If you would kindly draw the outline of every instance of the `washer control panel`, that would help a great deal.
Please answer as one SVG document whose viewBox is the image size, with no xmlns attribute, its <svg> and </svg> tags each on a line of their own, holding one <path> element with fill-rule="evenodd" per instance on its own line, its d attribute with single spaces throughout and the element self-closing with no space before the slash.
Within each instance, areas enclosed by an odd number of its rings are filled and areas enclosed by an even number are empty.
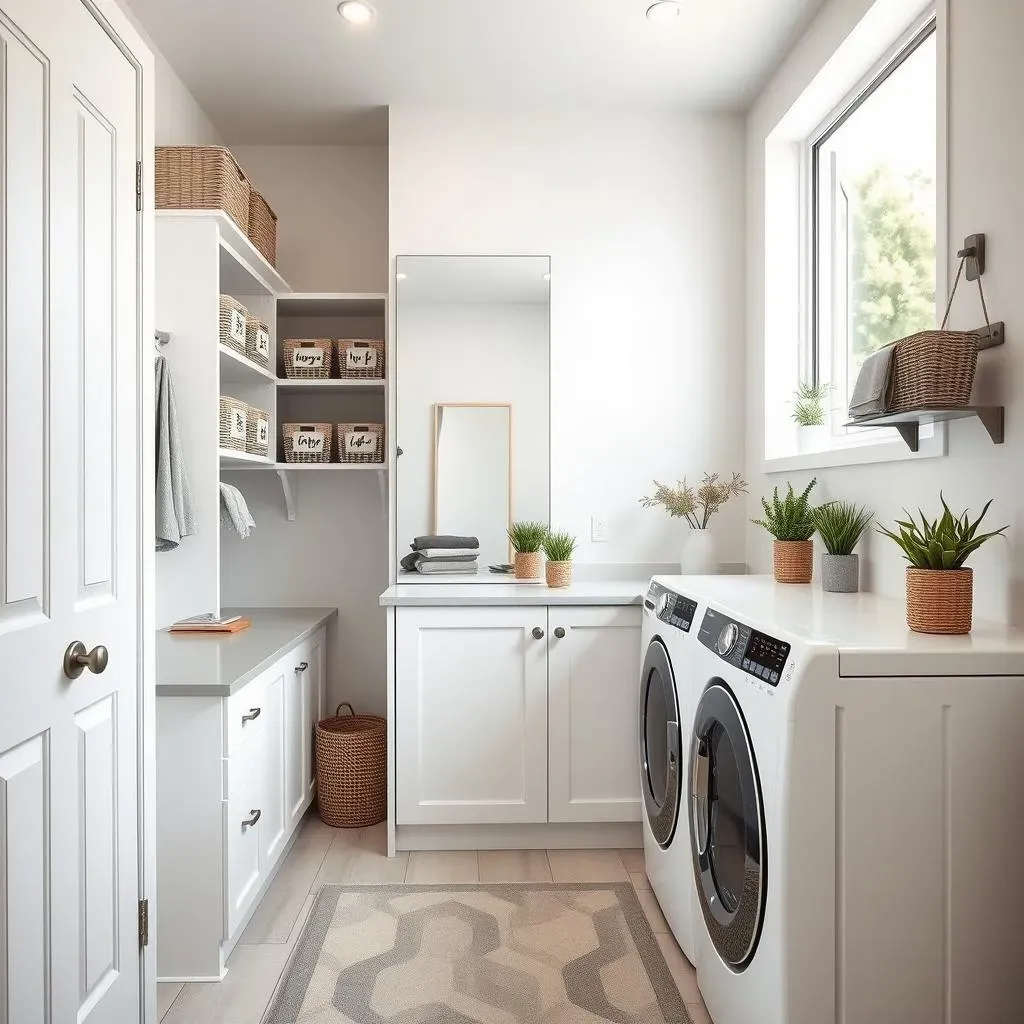
<svg viewBox="0 0 1024 1024">
<path fill-rule="evenodd" d="M 667 589 L 656 583 L 651 583 L 644 601 L 644 607 L 648 613 L 653 612 L 660 621 L 686 632 L 690 632 L 697 610 L 697 602 Z"/>
<path fill-rule="evenodd" d="M 706 612 L 699 631 L 699 640 L 706 647 L 735 667 L 772 686 L 778 685 L 792 647 L 787 643 L 762 633 L 732 619 L 710 607 Z"/>
</svg>

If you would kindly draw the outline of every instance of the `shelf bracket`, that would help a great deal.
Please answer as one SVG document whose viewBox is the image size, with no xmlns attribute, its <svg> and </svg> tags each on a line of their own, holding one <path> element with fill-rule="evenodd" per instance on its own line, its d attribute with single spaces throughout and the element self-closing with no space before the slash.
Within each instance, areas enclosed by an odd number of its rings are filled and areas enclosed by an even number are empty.
<svg viewBox="0 0 1024 1024">
<path fill-rule="evenodd" d="M 915 453 L 919 451 L 919 423 L 915 422 L 903 422 L 894 424 L 895 427 L 911 452 Z"/>
<path fill-rule="evenodd" d="M 296 482 L 292 475 L 285 469 L 278 468 L 276 472 L 281 484 L 285 502 L 287 519 L 290 523 L 296 521 Z"/>
<path fill-rule="evenodd" d="M 1005 409 L 1002 405 L 995 407 L 977 407 L 977 415 L 987 431 L 993 443 L 998 444 L 1004 443 L 1005 421 Z"/>
<path fill-rule="evenodd" d="M 1005 344 L 1005 323 L 1001 321 L 976 329 L 973 333 L 978 336 L 977 347 L 980 351 Z"/>
</svg>

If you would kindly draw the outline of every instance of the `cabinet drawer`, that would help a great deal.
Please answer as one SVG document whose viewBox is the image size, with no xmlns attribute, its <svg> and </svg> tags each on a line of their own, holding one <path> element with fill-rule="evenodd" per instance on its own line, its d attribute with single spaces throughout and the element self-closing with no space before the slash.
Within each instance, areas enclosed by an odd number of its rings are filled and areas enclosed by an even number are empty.
<svg viewBox="0 0 1024 1024">
<path fill-rule="evenodd" d="M 226 799 L 235 795 L 253 779 L 258 777 L 263 781 L 264 752 L 267 743 L 272 741 L 272 737 L 267 735 L 267 730 L 261 729 L 259 733 L 252 734 L 246 733 L 245 742 L 238 746 L 223 760 L 224 770 L 224 783 L 223 794 Z"/>
<path fill-rule="evenodd" d="M 263 704 L 266 693 L 267 674 L 254 680 L 237 692 L 226 699 L 226 735 L 225 740 L 226 750 L 230 755 L 263 729 Z"/>
</svg>

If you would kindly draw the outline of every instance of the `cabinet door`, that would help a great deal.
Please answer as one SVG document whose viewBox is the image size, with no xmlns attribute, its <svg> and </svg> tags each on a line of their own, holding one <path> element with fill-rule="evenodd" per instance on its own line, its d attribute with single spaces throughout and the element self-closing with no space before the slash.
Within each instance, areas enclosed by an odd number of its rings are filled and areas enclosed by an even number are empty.
<svg viewBox="0 0 1024 1024">
<path fill-rule="evenodd" d="M 271 672 L 262 701 L 263 733 L 263 795 L 261 803 L 262 815 L 259 823 L 261 839 L 261 863 L 264 868 L 271 866 L 280 854 L 286 834 L 285 805 L 285 692 L 286 676 L 282 666 L 278 664 Z"/>
<path fill-rule="evenodd" d="M 641 817 L 638 740 L 637 735 L 641 616 L 639 608 L 554 608 L 549 608 L 549 820 L 562 822 L 638 821 Z"/>
<path fill-rule="evenodd" d="M 398 823 L 533 823 L 547 820 L 547 678 L 546 611 L 535 608 L 398 608 L 396 616 L 396 735 Z M 539 639 L 533 636 L 534 627 L 542 631 Z"/>
<path fill-rule="evenodd" d="M 311 799 L 315 795 L 316 781 L 316 773 L 314 759 L 314 727 L 324 716 L 326 662 L 325 651 L 325 633 L 321 630 L 310 640 L 305 657 L 308 667 L 304 674 L 304 685 L 306 690 L 304 707 L 308 712 L 304 725 L 303 738 L 303 761 L 307 796 Z"/>
<path fill-rule="evenodd" d="M 243 747 L 232 754 L 229 775 L 231 792 L 224 804 L 227 859 L 225 867 L 227 883 L 226 919 L 226 937 L 234 935 L 258 890 L 263 876 L 261 869 L 261 841 L 263 781 L 262 777 L 265 731 L 261 731 L 250 738 Z"/>
<path fill-rule="evenodd" d="M 286 830 L 289 834 L 298 823 L 306 808 L 308 771 L 306 767 L 306 756 L 311 746 L 305 726 L 310 721 L 309 700 L 306 678 L 308 671 L 308 646 L 300 645 L 282 661 L 285 684 L 285 806 Z"/>
</svg>

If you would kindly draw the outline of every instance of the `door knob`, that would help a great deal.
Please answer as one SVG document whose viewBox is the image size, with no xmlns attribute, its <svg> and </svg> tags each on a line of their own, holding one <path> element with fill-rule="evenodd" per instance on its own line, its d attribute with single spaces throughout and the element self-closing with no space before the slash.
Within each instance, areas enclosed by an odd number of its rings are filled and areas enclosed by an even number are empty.
<svg viewBox="0 0 1024 1024">
<path fill-rule="evenodd" d="M 565 638 L 566 632 L 563 627 L 558 627 L 554 630 L 554 634 L 556 638 L 561 639 Z"/>
<path fill-rule="evenodd" d="M 108 665 L 108 650 L 100 644 L 88 652 L 83 642 L 77 641 L 70 644 L 65 652 L 63 662 L 63 670 L 66 677 L 73 680 L 79 678 L 87 667 L 94 674 L 102 674 Z"/>
<path fill-rule="evenodd" d="M 539 640 L 543 639 L 545 634 L 543 629 L 540 627 L 533 627 L 532 634 L 535 639 Z"/>
</svg>

